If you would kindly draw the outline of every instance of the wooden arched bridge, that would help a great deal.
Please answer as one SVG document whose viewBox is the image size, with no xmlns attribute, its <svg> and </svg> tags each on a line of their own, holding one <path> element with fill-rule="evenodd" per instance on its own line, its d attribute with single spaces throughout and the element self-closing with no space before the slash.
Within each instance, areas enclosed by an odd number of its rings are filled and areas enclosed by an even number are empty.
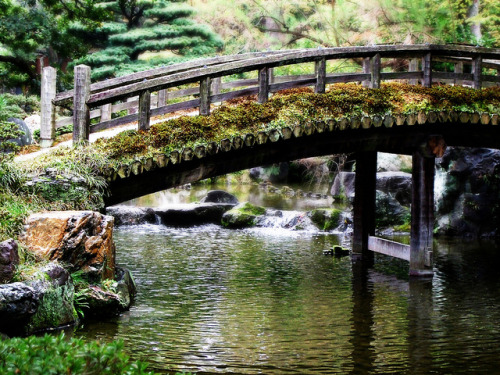
<svg viewBox="0 0 500 375">
<path fill-rule="evenodd" d="M 356 168 L 353 253 L 355 258 L 363 258 L 369 263 L 374 251 L 405 259 L 410 262 L 410 275 L 432 275 L 432 246 L 434 215 L 434 157 L 439 156 L 447 145 L 500 148 L 500 127 L 498 114 L 456 112 L 452 111 L 366 117 L 334 118 L 319 122 L 313 119 L 278 130 L 263 131 L 164 154 L 159 154 L 106 172 L 111 194 L 106 200 L 108 205 L 167 188 L 255 166 L 306 157 L 351 152 L 356 152 Z M 44 147 L 51 144 L 56 127 L 70 123 L 74 125 L 73 142 L 86 142 L 90 133 L 137 120 L 139 130 L 149 130 L 151 117 L 184 109 L 199 108 L 200 115 L 210 115 L 210 104 L 256 94 L 260 103 L 267 101 L 270 93 L 289 88 L 313 86 L 316 93 L 324 93 L 327 84 L 341 82 L 359 82 L 370 88 L 379 88 L 381 80 L 402 80 L 429 87 L 435 82 L 470 86 L 477 89 L 500 84 L 500 50 L 463 46 L 419 45 L 389 45 L 360 47 L 278 51 L 218 57 L 178 64 L 101 82 L 90 84 L 90 67 L 76 66 L 74 90 L 57 94 L 55 90 L 55 70 L 48 68 L 43 71 L 42 90 L 42 121 L 41 136 Z M 375 237 L 375 188 L 377 151 L 413 155 L 413 187 L 411 213 L 411 244 L 406 246 Z M 273 69 L 280 66 L 309 62 L 314 63 L 314 73 L 300 76 L 274 76 Z M 327 61 L 341 59 L 359 60 L 362 72 L 328 74 Z M 68 106 L 73 103 L 73 118 L 55 122 L 55 106 Z M 258 71 L 257 79 L 232 80 L 224 78 L 251 71 Z M 381 66 L 405 66 L 401 71 L 382 71 Z M 129 114 L 112 120 L 111 113 L 128 109 Z M 90 127 L 90 118 L 99 118 L 99 123 Z M 454 71 L 436 71 L 440 67 L 451 67 Z M 181 97 L 188 97 L 183 101 L 177 101 Z"/>
</svg>

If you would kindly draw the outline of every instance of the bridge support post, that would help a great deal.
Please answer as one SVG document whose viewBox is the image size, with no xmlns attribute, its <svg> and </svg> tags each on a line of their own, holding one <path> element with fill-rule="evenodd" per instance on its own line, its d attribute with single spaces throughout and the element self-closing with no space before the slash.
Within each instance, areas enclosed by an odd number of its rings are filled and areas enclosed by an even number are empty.
<svg viewBox="0 0 500 375">
<path fill-rule="evenodd" d="M 432 252 L 433 238 L 434 216 L 434 179 L 435 157 L 424 157 L 421 151 L 414 151 L 412 159 L 413 164 L 412 171 L 412 193 L 411 216 L 410 260 L 410 276 L 425 276 L 432 277 L 433 273 L 432 266 Z"/>
<path fill-rule="evenodd" d="M 52 102 L 56 95 L 56 77 L 57 73 L 55 68 L 51 67 L 45 67 L 42 72 L 41 85 L 41 111 L 40 140 L 40 146 L 43 148 L 51 147 L 55 138 L 55 107 Z"/>
<path fill-rule="evenodd" d="M 263 103 L 267 102 L 269 95 L 269 69 L 268 67 L 264 67 L 259 70 L 258 77 L 258 86 L 259 90 L 258 95 L 258 103 Z"/>
<path fill-rule="evenodd" d="M 315 62 L 315 70 L 316 78 L 315 93 L 325 93 L 326 83 L 326 60 L 325 58 L 321 58 L 320 60 Z"/>
<path fill-rule="evenodd" d="M 370 66 L 371 78 L 370 88 L 375 89 L 376 89 L 380 88 L 380 84 L 381 78 L 380 79 L 381 63 L 381 58 L 380 54 L 377 53 L 376 55 L 372 57 Z"/>
<path fill-rule="evenodd" d="M 210 113 L 210 105 L 211 85 L 211 81 L 210 77 L 204 77 L 200 82 L 200 99 L 199 114 L 202 115 L 209 115 Z"/>
<path fill-rule="evenodd" d="M 84 65 L 79 65 L 74 67 L 74 97 L 73 102 L 74 106 L 73 115 L 73 122 L 74 126 L 73 135 L 73 145 L 83 142 L 88 142 L 90 131 L 90 111 L 87 102 L 90 96 L 90 79 L 91 67 Z"/>
<path fill-rule="evenodd" d="M 482 86 L 482 76 L 481 78 L 482 72 L 482 56 L 478 56 L 473 58 L 472 63 L 473 61 L 472 67 L 473 77 L 473 88 L 476 89 L 480 89 Z"/>
<path fill-rule="evenodd" d="M 151 98 L 151 94 L 149 90 L 147 90 L 139 94 L 138 122 L 138 130 L 149 130 L 150 126 L 150 116 Z"/>
<path fill-rule="evenodd" d="M 368 239 L 370 235 L 374 235 L 375 229 L 375 213 L 376 183 L 377 153 L 373 151 L 368 152 L 361 152 L 356 155 L 356 166 L 355 189 L 353 220 L 353 246 L 352 251 L 354 260 L 361 258 L 368 263 L 373 263 L 373 252 L 368 250 Z"/>
</svg>

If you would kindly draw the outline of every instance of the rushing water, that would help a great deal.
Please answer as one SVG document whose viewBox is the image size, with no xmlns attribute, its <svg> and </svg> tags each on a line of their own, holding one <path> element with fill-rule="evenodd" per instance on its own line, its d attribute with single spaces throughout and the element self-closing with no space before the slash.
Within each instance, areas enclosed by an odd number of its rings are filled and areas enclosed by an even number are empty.
<svg viewBox="0 0 500 375">
<path fill-rule="evenodd" d="M 370 374 L 402 373 L 413 374 L 500 373 L 500 248 L 494 242 L 440 241 L 435 242 L 435 276 L 432 281 L 404 280 L 393 276 L 405 266 L 381 263 L 367 273 L 349 259 L 324 256 L 323 251 L 338 243 L 338 238 L 332 234 L 259 229 L 247 230 L 228 230 L 214 225 L 182 228 L 149 225 L 123 228 L 114 231 L 118 261 L 132 270 L 139 290 L 135 303 L 129 312 L 109 321 L 86 325 L 78 334 L 88 338 L 123 339 L 133 358 L 148 361 L 154 371 L 180 370 L 201 373 L 268 374 Z"/>
</svg>

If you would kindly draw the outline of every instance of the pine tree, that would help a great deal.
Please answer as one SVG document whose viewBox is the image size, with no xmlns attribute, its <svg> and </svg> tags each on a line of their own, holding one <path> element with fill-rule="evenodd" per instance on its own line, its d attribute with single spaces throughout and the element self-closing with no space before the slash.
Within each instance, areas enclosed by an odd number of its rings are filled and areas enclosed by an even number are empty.
<svg viewBox="0 0 500 375">
<path fill-rule="evenodd" d="M 222 41 L 208 26 L 195 23 L 191 18 L 195 10 L 182 1 L 152 0 L 116 0 L 112 2 L 102 2 L 101 6 L 114 14 L 114 21 L 103 23 L 101 27 L 90 32 L 86 31 L 82 28 L 74 30 L 87 33 L 89 39 L 93 41 L 96 50 L 80 61 L 91 66 L 93 79 L 101 79 L 109 77 L 118 76 L 179 60 L 183 57 L 190 57 L 213 53 L 222 46 Z M 147 51 L 149 59 L 142 58 Z"/>
</svg>

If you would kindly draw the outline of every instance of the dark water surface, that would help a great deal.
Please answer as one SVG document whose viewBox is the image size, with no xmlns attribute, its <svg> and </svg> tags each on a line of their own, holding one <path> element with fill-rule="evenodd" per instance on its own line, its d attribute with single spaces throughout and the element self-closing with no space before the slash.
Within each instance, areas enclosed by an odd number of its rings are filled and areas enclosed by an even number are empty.
<svg viewBox="0 0 500 375">
<path fill-rule="evenodd" d="M 150 369 L 160 372 L 174 370 L 200 373 L 271 374 L 500 374 L 500 245 L 488 241 L 438 240 L 434 244 L 435 275 L 432 281 L 400 279 L 393 275 L 407 275 L 407 263 L 379 258 L 375 268 L 365 272 L 359 264 L 352 264 L 349 257 L 339 258 L 322 255 L 324 250 L 339 242 L 337 236 L 324 233 L 296 232 L 278 229 L 228 230 L 213 225 L 188 228 L 176 228 L 150 225 L 116 229 L 115 236 L 118 262 L 132 270 L 139 289 L 135 303 L 130 311 L 113 320 L 87 325 L 76 334 L 91 339 L 123 339 L 131 357 L 151 363 Z M 296 210 L 299 205 L 313 206 L 319 203 L 311 201 L 270 199 L 258 191 L 243 198 L 261 204 Z M 165 193 L 144 199 L 140 204 L 158 206 L 158 197 L 167 200 L 166 204 L 199 199 L 200 190 L 187 192 Z"/>
</svg>

